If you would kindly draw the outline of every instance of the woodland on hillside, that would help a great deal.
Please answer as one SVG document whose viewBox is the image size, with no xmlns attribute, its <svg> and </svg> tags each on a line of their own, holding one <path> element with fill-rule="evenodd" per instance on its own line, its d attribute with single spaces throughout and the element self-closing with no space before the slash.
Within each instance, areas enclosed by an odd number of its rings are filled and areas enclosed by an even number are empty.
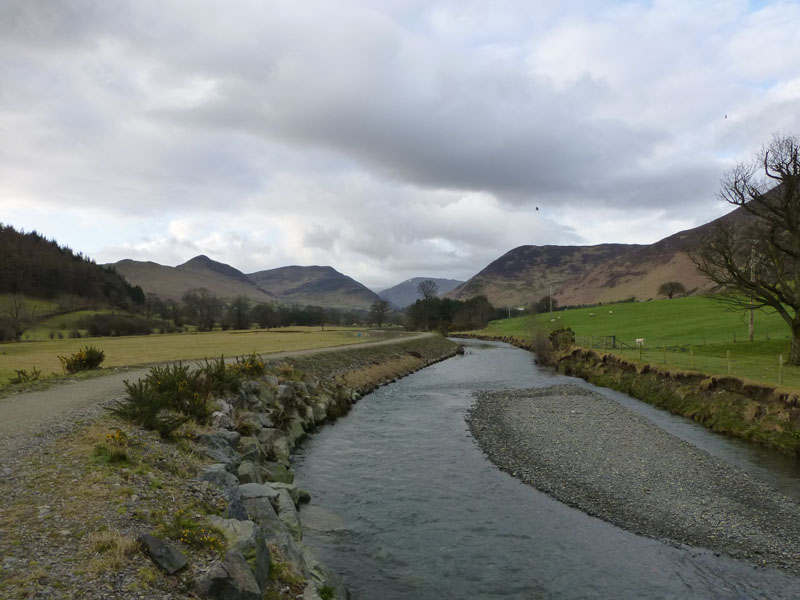
<svg viewBox="0 0 800 600">
<path fill-rule="evenodd" d="M 122 308 L 132 308 L 144 302 L 144 294 L 141 288 L 132 286 L 112 269 L 99 266 L 90 259 L 40 235 L 35 231 L 26 233 L 15 229 L 11 226 L 0 224 L 0 293 L 4 293 L 49 299 L 72 296 L 95 304 L 106 304 Z"/>
</svg>

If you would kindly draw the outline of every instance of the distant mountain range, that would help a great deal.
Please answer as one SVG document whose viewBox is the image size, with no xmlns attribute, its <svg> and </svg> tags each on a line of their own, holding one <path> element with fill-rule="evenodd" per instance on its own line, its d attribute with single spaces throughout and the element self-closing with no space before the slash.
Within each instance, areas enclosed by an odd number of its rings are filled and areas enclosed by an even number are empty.
<svg viewBox="0 0 800 600">
<path fill-rule="evenodd" d="M 315 305 L 331 308 L 352 309 L 367 309 L 379 298 L 376 294 L 358 282 L 328 266 L 291 266 L 261 271 L 247 275 L 232 267 L 201 255 L 175 267 L 164 266 L 153 262 L 145 262 L 126 259 L 109 265 L 130 282 L 141 287 L 144 291 L 164 299 L 180 300 L 184 293 L 189 290 L 204 287 L 215 295 L 225 298 L 244 296 L 255 301 L 279 302 L 284 304 Z"/>
<path fill-rule="evenodd" d="M 378 296 L 390 304 L 394 309 L 402 309 L 416 302 L 420 297 L 418 290 L 418 285 L 422 282 L 428 280 L 434 281 L 437 286 L 439 297 L 465 282 L 452 279 L 445 279 L 430 277 L 416 277 L 407 280 L 390 288 L 378 292 Z"/>
<path fill-rule="evenodd" d="M 349 309 L 368 309 L 380 297 L 399 310 L 413 303 L 419 298 L 417 287 L 422 280 L 431 279 L 438 285 L 439 294 L 458 300 L 484 294 L 495 307 L 509 307 L 530 304 L 551 293 L 561 305 L 579 305 L 618 301 L 630 298 L 645 300 L 658 297 L 658 286 L 667 281 L 679 281 L 692 293 L 712 291 L 713 285 L 700 274 L 685 254 L 685 250 L 696 248 L 708 231 L 719 221 L 739 223 L 748 217 L 740 208 L 717 220 L 695 228 L 677 233 L 650 245 L 606 244 L 587 246 L 526 245 L 510 250 L 465 282 L 450 279 L 415 277 L 376 294 L 360 283 L 328 266 L 288 266 L 247 274 L 202 255 L 174 268 L 150 262 L 123 260 L 110 265 L 130 283 L 162 298 L 179 300 L 186 291 L 203 286 L 218 296 L 227 298 L 243 295 L 253 300 Z"/>
<path fill-rule="evenodd" d="M 577 305 L 619 301 L 630 298 L 645 300 L 658 297 L 658 286 L 667 281 L 679 281 L 692 293 L 713 291 L 713 284 L 697 271 L 685 252 L 697 247 L 708 232 L 720 221 L 737 224 L 748 218 L 745 212 L 738 209 L 721 218 L 693 229 L 682 231 L 650 245 L 606 244 L 591 246 L 520 246 L 501 256 L 463 284 L 449 292 L 447 296 L 458 299 L 465 299 L 478 294 L 486 295 L 492 304 L 498 307 L 530 304 L 551 293 L 561 305 Z"/>
</svg>

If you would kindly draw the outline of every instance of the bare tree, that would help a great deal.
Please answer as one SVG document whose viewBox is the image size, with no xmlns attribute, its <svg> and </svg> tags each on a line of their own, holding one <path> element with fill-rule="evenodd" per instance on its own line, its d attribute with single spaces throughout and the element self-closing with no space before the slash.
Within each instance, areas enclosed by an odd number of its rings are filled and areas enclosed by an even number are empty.
<svg viewBox="0 0 800 600">
<path fill-rule="evenodd" d="M 386 316 L 390 309 L 388 302 L 381 300 L 377 300 L 371 305 L 370 312 L 370 317 L 373 322 L 377 323 L 377 327 L 381 327 L 386 320 Z"/>
<path fill-rule="evenodd" d="M 723 301 L 740 308 L 772 308 L 785 320 L 792 333 L 791 364 L 800 364 L 800 240 L 800 136 L 776 136 L 749 162 L 737 164 L 722 181 L 720 198 L 741 209 L 746 219 L 721 221 L 697 249 L 688 254 L 700 271 L 724 291 Z"/>
<path fill-rule="evenodd" d="M 418 284 L 417 289 L 420 296 L 425 300 L 429 300 L 432 298 L 437 297 L 438 293 L 438 287 L 436 283 L 432 280 L 424 280 Z"/>
<path fill-rule="evenodd" d="M 666 296 L 671 300 L 675 294 L 685 294 L 686 290 L 685 286 L 681 283 L 676 281 L 669 281 L 660 285 L 658 289 L 658 294 Z"/>
<path fill-rule="evenodd" d="M 29 307 L 23 295 L 15 294 L 10 297 L 9 302 L 3 312 L 6 315 L 8 323 L 15 339 L 20 340 L 22 335 L 35 321 L 36 306 Z"/>
</svg>

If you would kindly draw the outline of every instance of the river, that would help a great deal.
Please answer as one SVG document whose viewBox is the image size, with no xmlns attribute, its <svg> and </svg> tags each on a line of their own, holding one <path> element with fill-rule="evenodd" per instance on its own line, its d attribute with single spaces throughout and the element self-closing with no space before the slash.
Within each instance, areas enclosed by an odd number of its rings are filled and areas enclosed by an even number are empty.
<svg viewBox="0 0 800 600">
<path fill-rule="evenodd" d="M 301 511 L 305 541 L 323 562 L 341 574 L 356 600 L 386 599 L 691 598 L 798 598 L 800 581 L 788 575 L 698 549 L 678 546 L 629 533 L 560 503 L 500 471 L 486 459 L 468 432 L 464 417 L 476 390 L 547 386 L 566 382 L 581 383 L 636 410 L 673 434 L 731 462 L 797 499 L 800 470 L 794 461 L 745 443 L 735 442 L 621 394 L 556 374 L 533 363 L 532 354 L 504 344 L 468 341 L 466 354 L 437 364 L 363 397 L 347 416 L 315 433 L 298 449 L 293 460 L 298 485 L 311 491 L 313 502 Z"/>
</svg>

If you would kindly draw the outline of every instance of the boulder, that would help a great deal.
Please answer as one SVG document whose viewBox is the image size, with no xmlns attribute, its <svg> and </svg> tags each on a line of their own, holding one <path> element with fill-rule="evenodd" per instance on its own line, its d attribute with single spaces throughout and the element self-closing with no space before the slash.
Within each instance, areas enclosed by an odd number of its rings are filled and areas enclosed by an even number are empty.
<svg viewBox="0 0 800 600">
<path fill-rule="evenodd" d="M 252 521 L 248 520 L 223 519 L 217 516 L 210 516 L 208 519 L 210 524 L 221 531 L 225 537 L 229 549 L 240 552 L 250 566 L 260 588 L 265 590 L 269 579 L 270 557 L 269 550 L 263 530 Z"/>
<path fill-rule="evenodd" d="M 290 451 L 287 437 L 285 433 L 275 428 L 262 428 L 257 435 L 258 440 L 266 450 L 268 455 L 271 455 L 275 461 L 288 465 L 290 456 Z"/>
<path fill-rule="evenodd" d="M 138 539 L 144 547 L 151 559 L 155 564 L 166 572 L 171 575 L 184 568 L 187 564 L 187 559 L 174 544 L 160 539 L 150 534 L 144 534 Z"/>
<path fill-rule="evenodd" d="M 236 429 L 244 435 L 255 435 L 261 428 L 271 424 L 271 421 L 262 413 L 247 411 L 238 411 L 235 417 Z"/>
<path fill-rule="evenodd" d="M 294 500 L 286 489 L 280 489 L 278 496 L 278 517 L 286 526 L 294 538 L 298 542 L 302 540 L 302 527 Z"/>
<path fill-rule="evenodd" d="M 315 425 L 321 424 L 327 420 L 327 412 L 328 408 L 326 403 L 318 399 L 311 404 L 311 409 L 313 412 Z"/>
<path fill-rule="evenodd" d="M 286 434 L 289 447 L 293 447 L 306 436 L 303 420 L 296 412 L 291 418 L 288 425 Z"/>
<path fill-rule="evenodd" d="M 267 452 L 264 450 L 256 437 L 246 436 L 240 439 L 238 446 L 238 451 L 243 460 L 251 461 L 257 463 L 264 461 L 267 457 Z"/>
<path fill-rule="evenodd" d="M 237 488 L 240 482 L 235 475 L 228 471 L 225 464 L 218 463 L 206 466 L 197 478 L 202 481 L 207 481 L 216 486 L 224 490 L 227 499 L 230 500 L 230 491 Z"/>
<path fill-rule="evenodd" d="M 223 561 L 215 563 L 207 573 L 200 578 L 195 586 L 195 590 L 199 596 L 216 600 L 260 600 L 263 596 L 262 591 L 254 575 L 245 559 L 240 552 L 233 550 L 227 553 Z"/>
<path fill-rule="evenodd" d="M 211 433 L 205 434 L 198 436 L 197 441 L 200 445 L 199 450 L 200 452 L 218 463 L 223 464 L 228 471 L 235 472 L 242 459 L 240 455 L 233 449 L 232 444 L 238 442 L 240 437 L 238 433 L 224 430 L 216 430 Z"/>
<path fill-rule="evenodd" d="M 294 473 L 283 464 L 275 462 L 267 462 L 261 465 L 261 473 L 262 481 L 267 482 L 273 482 L 292 483 L 294 479 Z"/>
<path fill-rule="evenodd" d="M 234 425 L 232 420 L 229 415 L 224 414 L 220 411 L 215 411 L 211 414 L 210 421 L 210 425 L 216 428 L 228 429 L 232 429 Z"/>
<path fill-rule="evenodd" d="M 313 586 L 313 592 L 317 592 L 321 587 L 328 587 L 334 589 L 334 597 L 339 600 L 346 600 L 350 598 L 350 594 L 339 575 L 319 562 L 310 549 L 304 548 L 304 554 L 305 572 L 311 581 L 307 586 L 303 597 L 306 598 L 306 593 L 309 593 L 309 598 L 314 598 L 309 587 Z"/>
<path fill-rule="evenodd" d="M 239 480 L 242 484 L 253 483 L 261 483 L 262 481 L 261 470 L 257 464 L 250 460 L 244 460 L 239 466 L 237 470 L 237 475 Z"/>
</svg>

